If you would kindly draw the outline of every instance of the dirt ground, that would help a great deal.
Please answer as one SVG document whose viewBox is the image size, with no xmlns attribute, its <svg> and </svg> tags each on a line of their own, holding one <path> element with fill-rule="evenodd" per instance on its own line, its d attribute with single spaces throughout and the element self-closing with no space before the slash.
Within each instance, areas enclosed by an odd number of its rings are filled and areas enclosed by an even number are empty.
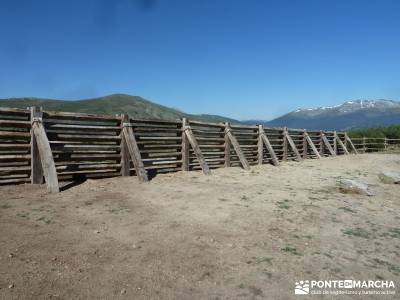
<svg viewBox="0 0 400 300">
<path fill-rule="evenodd" d="M 366 154 L 284 163 L 277 167 L 270 165 L 252 167 L 251 171 L 234 168 L 214 170 L 210 177 L 198 172 L 182 172 L 157 176 L 150 183 L 139 183 L 135 177 L 123 177 L 84 182 L 57 194 L 47 195 L 45 186 L 25 185 L 0 187 L 0 299 L 10 299 L 231 299 L 291 299 L 301 297 L 321 299 L 321 296 L 294 296 L 295 282 L 301 280 L 353 279 L 358 280 L 394 280 L 398 298 L 400 291 L 400 186 L 381 183 L 377 176 L 379 171 L 400 171 L 400 155 L 378 154 Z M 375 196 L 340 193 L 336 183 L 339 178 L 361 179 L 369 183 Z M 388 299 L 388 297 L 374 295 L 366 299 Z M 335 299 L 352 299 L 355 297 L 341 295 Z"/>
</svg>

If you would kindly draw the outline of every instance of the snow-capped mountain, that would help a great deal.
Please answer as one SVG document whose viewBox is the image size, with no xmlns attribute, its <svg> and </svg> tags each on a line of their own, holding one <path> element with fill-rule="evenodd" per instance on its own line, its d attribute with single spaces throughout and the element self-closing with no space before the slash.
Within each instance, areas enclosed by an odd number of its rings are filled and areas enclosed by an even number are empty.
<svg viewBox="0 0 400 300">
<path fill-rule="evenodd" d="M 337 113 L 344 114 L 362 110 L 370 110 L 385 111 L 389 109 L 396 108 L 400 109 L 400 102 L 395 101 L 391 100 L 386 100 L 380 99 L 378 100 L 362 100 L 348 101 L 342 104 L 331 106 L 322 107 L 314 108 L 298 109 L 290 114 L 306 113 L 310 116 L 321 114 L 330 113 Z"/>
<path fill-rule="evenodd" d="M 378 99 L 380 100 L 360 100 L 348 101 L 339 105 L 314 108 L 298 109 L 273 120 L 266 122 L 258 121 L 257 124 L 264 124 L 267 126 L 285 126 L 293 128 L 336 130 L 346 130 L 355 128 L 359 128 L 383 126 L 387 126 L 395 124 L 400 124 L 400 102 L 391 100 Z M 246 123 L 253 123 L 256 121 L 246 121 Z"/>
</svg>

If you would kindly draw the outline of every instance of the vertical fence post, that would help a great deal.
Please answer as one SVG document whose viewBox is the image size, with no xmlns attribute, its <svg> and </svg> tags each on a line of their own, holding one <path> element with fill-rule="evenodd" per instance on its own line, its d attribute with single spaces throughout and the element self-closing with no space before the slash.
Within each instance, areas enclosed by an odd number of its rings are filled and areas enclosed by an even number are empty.
<svg viewBox="0 0 400 300">
<path fill-rule="evenodd" d="M 302 140 L 303 145 L 303 149 L 302 153 L 303 159 L 306 159 L 308 156 L 308 147 L 307 136 L 306 136 L 307 134 L 306 129 L 303 129 Z"/>
<path fill-rule="evenodd" d="M 185 129 L 187 125 L 188 127 L 188 122 L 187 118 L 182 118 L 182 146 L 181 150 L 182 162 L 182 170 L 185 171 L 189 171 L 189 162 L 190 148 L 189 141 L 185 132 Z"/>
<path fill-rule="evenodd" d="M 32 128 L 31 130 L 31 183 L 34 184 L 42 184 L 43 182 L 43 177 L 44 175 L 42 166 L 38 147 L 35 135 L 34 134 Z M 42 109 L 41 107 L 30 107 L 31 114 L 30 118 L 31 122 L 32 125 L 34 118 L 42 118 L 43 114 Z"/>
<path fill-rule="evenodd" d="M 320 137 L 319 144 L 319 154 L 322 156 L 324 156 L 324 146 L 323 135 L 324 135 L 323 131 L 320 131 L 319 139 Z"/>
<path fill-rule="evenodd" d="M 388 147 L 387 138 L 386 136 L 384 139 L 384 150 L 386 151 Z"/>
<path fill-rule="evenodd" d="M 230 167 L 231 165 L 230 155 L 231 151 L 231 143 L 229 138 L 227 134 L 227 129 L 231 128 L 230 127 L 230 123 L 226 122 L 225 124 L 224 137 L 224 151 L 225 163 L 225 167 Z"/>
<path fill-rule="evenodd" d="M 338 155 L 337 139 L 339 138 L 336 131 L 334 131 L 334 137 L 333 141 L 334 141 L 333 149 L 336 155 L 337 153 Z"/>
<path fill-rule="evenodd" d="M 263 125 L 258 125 L 258 163 L 260 166 L 263 162 L 264 150 L 262 137 L 263 129 Z"/>
<path fill-rule="evenodd" d="M 363 140 L 363 153 L 365 153 L 367 149 L 366 148 L 366 138 L 364 135 Z"/>
<path fill-rule="evenodd" d="M 126 114 L 121 114 L 121 122 L 120 127 L 121 129 L 120 134 L 121 140 L 120 144 L 121 150 L 121 176 L 129 176 L 130 174 L 130 156 L 129 152 L 123 132 L 123 124 L 125 123 L 129 123 L 129 116 Z"/>
<path fill-rule="evenodd" d="M 283 141 L 283 153 L 282 160 L 285 161 L 287 160 L 288 156 L 288 142 L 286 136 L 288 134 L 287 129 L 287 127 L 285 127 L 284 126 L 282 135 Z"/>
</svg>

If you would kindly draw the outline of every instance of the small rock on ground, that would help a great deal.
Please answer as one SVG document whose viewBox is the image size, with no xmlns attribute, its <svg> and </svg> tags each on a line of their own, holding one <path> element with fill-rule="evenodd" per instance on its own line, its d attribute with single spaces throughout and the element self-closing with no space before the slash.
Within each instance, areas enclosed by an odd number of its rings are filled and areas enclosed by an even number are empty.
<svg viewBox="0 0 400 300">
<path fill-rule="evenodd" d="M 396 172 L 383 172 L 378 175 L 378 176 L 381 181 L 382 182 L 388 184 L 400 184 L 400 173 Z"/>
<path fill-rule="evenodd" d="M 344 193 L 354 193 L 364 195 L 373 196 L 374 194 L 370 191 L 367 183 L 362 182 L 350 179 L 341 179 L 340 181 L 339 179 L 339 184 L 340 190 Z"/>
</svg>

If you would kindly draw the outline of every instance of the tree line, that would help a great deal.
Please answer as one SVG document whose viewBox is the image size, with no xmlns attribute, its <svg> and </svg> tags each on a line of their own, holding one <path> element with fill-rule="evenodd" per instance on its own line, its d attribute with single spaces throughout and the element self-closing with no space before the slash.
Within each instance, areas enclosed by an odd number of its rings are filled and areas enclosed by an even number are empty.
<svg viewBox="0 0 400 300">
<path fill-rule="evenodd" d="M 357 129 L 348 131 L 348 135 L 352 138 L 358 138 L 362 137 L 373 138 L 383 138 L 396 139 L 400 138 L 400 125 L 391 125 L 393 126 L 383 127 L 367 128 L 361 129 Z"/>
</svg>

